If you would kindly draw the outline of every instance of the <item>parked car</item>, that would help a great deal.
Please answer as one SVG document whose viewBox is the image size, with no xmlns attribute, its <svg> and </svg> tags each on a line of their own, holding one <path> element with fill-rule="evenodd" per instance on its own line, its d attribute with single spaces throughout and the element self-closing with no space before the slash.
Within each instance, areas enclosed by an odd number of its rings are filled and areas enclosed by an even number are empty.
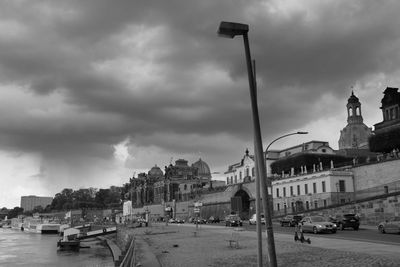
<svg viewBox="0 0 400 267">
<path fill-rule="evenodd" d="M 199 224 L 206 224 L 207 222 L 207 220 L 203 218 L 199 217 L 198 218 L 194 218 L 193 223 L 196 224 L 196 223 Z"/>
<path fill-rule="evenodd" d="M 280 223 L 282 227 L 286 225 L 287 226 L 291 226 L 289 227 L 296 226 L 303 218 L 303 216 L 299 215 L 288 215 L 284 217 L 280 220 Z"/>
<path fill-rule="evenodd" d="M 360 223 L 359 218 L 356 214 L 348 213 L 350 214 L 337 215 L 333 217 L 330 217 L 330 221 L 336 224 L 339 229 L 343 230 L 346 228 L 353 228 L 354 230 L 358 230 L 359 228 Z"/>
<path fill-rule="evenodd" d="M 238 215 L 229 215 L 225 217 L 225 222 L 226 226 L 231 226 L 229 227 L 236 226 L 243 226 L 243 223 L 241 219 Z"/>
<path fill-rule="evenodd" d="M 210 216 L 208 220 L 208 223 L 219 223 L 220 221 L 220 219 L 218 217 Z"/>
<path fill-rule="evenodd" d="M 400 218 L 398 215 L 397 217 L 393 217 L 380 223 L 378 226 L 378 230 L 382 233 L 400 233 Z"/>
<path fill-rule="evenodd" d="M 256 225 L 257 221 L 256 223 L 256 216 L 258 215 L 254 214 L 253 214 L 251 218 L 249 220 L 249 224 L 252 225 Z M 261 223 L 264 224 L 266 223 L 265 220 L 264 214 L 261 214 L 261 218 L 259 219 L 261 219 Z"/>
<path fill-rule="evenodd" d="M 310 216 L 308 217 L 304 217 L 300 223 L 300 228 L 302 232 L 311 232 L 315 234 L 321 233 L 324 232 L 336 233 L 337 229 L 337 225 L 333 223 L 328 221 L 328 219 L 321 216 Z"/>
<path fill-rule="evenodd" d="M 172 218 L 168 220 L 168 223 L 176 223 L 176 219 Z"/>
<path fill-rule="evenodd" d="M 185 220 L 181 218 L 177 218 L 176 217 L 175 222 L 179 224 L 185 223 Z"/>
</svg>

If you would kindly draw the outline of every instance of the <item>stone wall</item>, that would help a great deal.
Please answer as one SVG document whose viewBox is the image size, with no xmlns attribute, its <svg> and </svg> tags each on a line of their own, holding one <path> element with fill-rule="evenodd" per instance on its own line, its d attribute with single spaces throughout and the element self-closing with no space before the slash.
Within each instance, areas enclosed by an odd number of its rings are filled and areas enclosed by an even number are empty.
<svg viewBox="0 0 400 267">
<path fill-rule="evenodd" d="M 356 166 L 352 169 L 354 174 L 354 179 L 356 191 L 356 199 L 360 199 L 376 195 L 379 195 L 396 191 L 400 191 L 400 159 L 392 159 L 394 160 L 389 160 L 366 165 Z M 388 192 L 384 191 L 388 189 Z"/>
<path fill-rule="evenodd" d="M 381 222 L 388 218 L 396 216 L 400 216 L 400 192 L 396 195 L 394 195 L 356 203 L 349 204 L 334 208 L 326 209 L 321 210 L 317 211 L 304 212 L 303 215 L 319 215 L 328 216 L 337 214 L 352 213 L 358 214 L 360 217 L 361 224 L 372 225 L 377 226 Z"/>
<path fill-rule="evenodd" d="M 124 254 L 127 250 L 133 237 L 132 228 L 129 228 L 124 225 L 117 225 L 117 231 L 116 242 L 117 246 L 121 249 L 122 253 Z"/>
</svg>

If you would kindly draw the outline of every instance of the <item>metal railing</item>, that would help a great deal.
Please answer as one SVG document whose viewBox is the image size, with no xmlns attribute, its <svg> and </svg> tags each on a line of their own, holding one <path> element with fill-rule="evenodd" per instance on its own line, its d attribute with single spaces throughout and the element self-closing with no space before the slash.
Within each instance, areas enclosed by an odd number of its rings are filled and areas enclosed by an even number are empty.
<svg viewBox="0 0 400 267">
<path fill-rule="evenodd" d="M 119 266 L 122 267 L 132 267 L 136 266 L 136 255 L 135 242 L 135 238 L 132 237 L 128 250 L 127 250 L 123 259 Z"/>
</svg>

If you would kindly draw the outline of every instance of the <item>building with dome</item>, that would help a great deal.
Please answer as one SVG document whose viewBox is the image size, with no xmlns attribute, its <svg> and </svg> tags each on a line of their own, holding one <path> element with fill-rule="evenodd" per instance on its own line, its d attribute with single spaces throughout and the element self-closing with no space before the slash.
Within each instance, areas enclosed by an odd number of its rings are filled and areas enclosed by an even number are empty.
<svg viewBox="0 0 400 267">
<path fill-rule="evenodd" d="M 340 137 L 338 142 L 339 148 L 338 153 L 347 156 L 355 157 L 360 156 L 367 156 L 370 154 L 368 140 L 372 133 L 372 128 L 371 128 L 364 124 L 361 109 L 361 104 L 357 96 L 355 96 L 353 90 L 346 106 L 347 110 L 347 124 L 340 132 Z"/>
<path fill-rule="evenodd" d="M 192 164 L 192 167 L 197 169 L 197 175 L 200 180 L 202 184 L 202 186 L 204 186 L 208 183 L 210 183 L 211 178 L 211 174 L 210 169 L 207 163 L 205 162 L 200 158 L 199 159 L 199 160 Z"/>
<path fill-rule="evenodd" d="M 175 161 L 175 165 L 171 164 L 169 166 L 165 166 L 164 172 L 156 165 L 150 169 L 147 173 L 140 173 L 137 178 L 130 179 L 132 205 L 135 207 L 141 207 L 150 204 L 160 204 L 171 201 L 186 201 L 194 199 L 201 193 L 201 190 L 209 185 L 211 180 L 211 174 L 209 166 L 206 162 L 201 159 L 189 166 L 188 161 L 184 159 L 179 159 Z"/>
</svg>

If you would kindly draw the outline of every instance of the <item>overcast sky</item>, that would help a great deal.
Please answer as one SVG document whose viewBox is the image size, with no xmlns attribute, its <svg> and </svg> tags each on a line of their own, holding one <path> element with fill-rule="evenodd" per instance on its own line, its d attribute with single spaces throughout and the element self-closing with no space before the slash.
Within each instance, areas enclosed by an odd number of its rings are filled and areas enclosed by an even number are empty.
<svg viewBox="0 0 400 267">
<path fill-rule="evenodd" d="M 277 136 L 299 130 L 310 131 L 309 135 L 291 137 L 276 143 L 272 148 L 283 148 L 312 140 L 328 141 L 333 149 L 337 149 L 340 130 L 346 126 L 346 104 L 352 88 L 361 101 L 364 122 L 370 127 L 381 121 L 380 101 L 387 86 L 400 87 L 400 1 L 337 1 L 289 1 L 281 0 L 263 1 L 201 0 L 153 1 L 149 0 L 111 1 L 106 0 L 30 1 L 0 1 L 0 207 L 19 207 L 21 195 L 53 196 L 64 188 L 107 188 L 112 185 L 120 186 L 136 173 L 147 171 L 156 164 L 162 168 L 182 157 L 191 164 L 201 158 L 209 164 L 215 178 L 220 178 L 229 165 L 239 161 L 247 148 L 253 153 L 253 136 L 249 92 L 242 37 L 230 39 L 217 37 L 216 31 L 221 20 L 248 23 L 252 57 L 256 60 L 260 117 L 264 147 Z"/>
</svg>

